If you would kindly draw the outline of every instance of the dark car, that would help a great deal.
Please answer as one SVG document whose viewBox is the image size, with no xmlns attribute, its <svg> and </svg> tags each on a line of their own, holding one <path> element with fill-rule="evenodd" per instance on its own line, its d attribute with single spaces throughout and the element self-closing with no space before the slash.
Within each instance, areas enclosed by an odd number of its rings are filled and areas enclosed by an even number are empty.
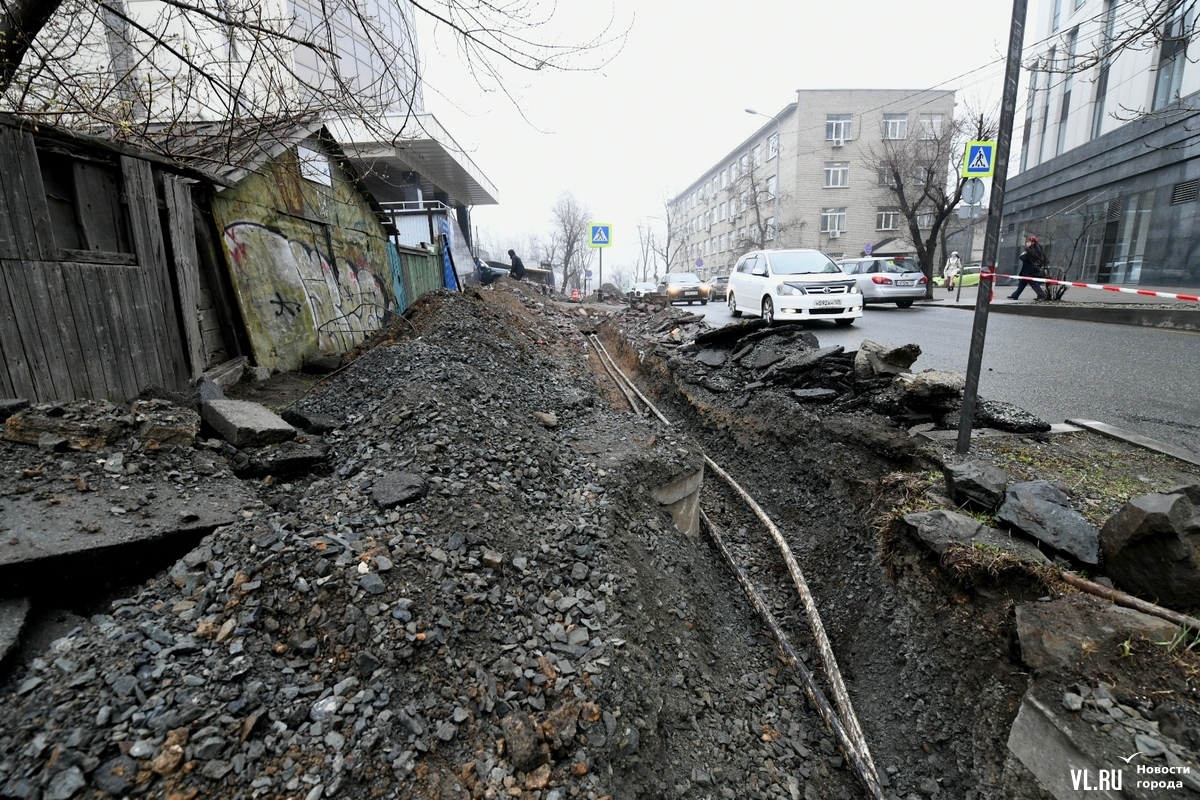
<svg viewBox="0 0 1200 800">
<path fill-rule="evenodd" d="M 665 294 L 670 303 L 681 302 L 686 302 L 690 305 L 698 300 L 702 305 L 706 305 L 709 299 L 709 288 L 693 273 L 667 273 L 659 283 L 658 294 Z"/>
<path fill-rule="evenodd" d="M 481 260 L 477 260 L 477 265 L 480 284 L 485 286 L 491 284 L 510 273 L 509 269 L 500 265 L 498 262 L 484 262 Z"/>
<path fill-rule="evenodd" d="M 708 284 L 710 300 L 715 298 L 718 302 L 726 299 L 729 278 L 726 276 L 716 276 L 709 279 Z"/>
</svg>

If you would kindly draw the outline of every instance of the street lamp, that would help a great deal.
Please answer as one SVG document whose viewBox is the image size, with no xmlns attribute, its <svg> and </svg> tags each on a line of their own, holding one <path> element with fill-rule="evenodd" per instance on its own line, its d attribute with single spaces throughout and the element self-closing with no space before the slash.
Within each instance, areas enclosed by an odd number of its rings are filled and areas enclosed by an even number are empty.
<svg viewBox="0 0 1200 800">
<path fill-rule="evenodd" d="M 746 108 L 745 112 L 752 115 L 761 116 L 775 121 L 776 153 L 776 187 L 774 193 L 774 248 L 781 247 L 779 204 L 780 187 L 782 155 L 782 145 L 780 133 L 780 122 L 778 116 L 773 117 L 762 113 L 750 108 Z"/>
</svg>

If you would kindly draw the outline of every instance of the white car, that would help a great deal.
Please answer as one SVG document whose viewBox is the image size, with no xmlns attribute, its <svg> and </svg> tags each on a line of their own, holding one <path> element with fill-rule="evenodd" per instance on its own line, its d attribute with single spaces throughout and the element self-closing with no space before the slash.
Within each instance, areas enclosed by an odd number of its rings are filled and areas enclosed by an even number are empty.
<svg viewBox="0 0 1200 800">
<path fill-rule="evenodd" d="M 640 282 L 633 285 L 628 294 L 629 298 L 640 298 L 650 294 L 654 294 L 657 288 L 657 284 L 650 282 Z"/>
<path fill-rule="evenodd" d="M 769 324 L 780 321 L 834 320 L 838 325 L 847 326 L 863 315 L 863 297 L 853 276 L 848 275 L 824 253 L 809 249 L 756 250 L 742 256 L 728 279 L 727 302 L 731 314 L 736 317 L 744 312 L 760 316 Z"/>
</svg>

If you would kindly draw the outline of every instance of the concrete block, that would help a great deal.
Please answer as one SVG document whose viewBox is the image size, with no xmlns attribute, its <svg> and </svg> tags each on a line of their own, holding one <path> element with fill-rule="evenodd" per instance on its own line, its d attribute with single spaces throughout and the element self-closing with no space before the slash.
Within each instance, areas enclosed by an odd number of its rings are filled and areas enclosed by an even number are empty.
<svg viewBox="0 0 1200 800">
<path fill-rule="evenodd" d="M 201 410 L 202 418 L 232 445 L 239 447 L 256 447 L 291 440 L 296 436 L 297 430 L 264 406 L 253 402 L 229 400 L 217 400 L 203 403 Z"/>
</svg>

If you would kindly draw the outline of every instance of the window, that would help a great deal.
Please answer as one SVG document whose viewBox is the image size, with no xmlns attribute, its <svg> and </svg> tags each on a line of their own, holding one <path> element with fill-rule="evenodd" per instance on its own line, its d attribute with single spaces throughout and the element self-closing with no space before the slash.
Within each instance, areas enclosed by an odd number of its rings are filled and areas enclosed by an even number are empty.
<svg viewBox="0 0 1200 800">
<path fill-rule="evenodd" d="M 37 155 L 55 243 L 63 251 L 77 251 L 71 259 L 135 265 L 136 260 L 120 170 L 115 166 L 75 158 L 57 153 L 38 151 Z"/>
<path fill-rule="evenodd" d="M 749 170 L 749 154 L 744 154 L 739 158 L 740 166 L 742 173 L 747 173 Z"/>
<path fill-rule="evenodd" d="M 731 183 L 736 183 L 738 179 L 739 175 L 738 168 L 738 163 L 736 160 L 732 162 L 729 168 L 730 176 Z"/>
<path fill-rule="evenodd" d="M 776 199 L 777 184 L 777 180 L 776 176 L 769 176 L 766 181 L 766 190 L 771 199 Z"/>
<path fill-rule="evenodd" d="M 924 229 L 928 229 L 932 228 L 935 216 L 933 212 L 924 211 L 917 214 L 917 223 L 919 228 Z"/>
<path fill-rule="evenodd" d="M 1053 0 L 1052 25 L 1051 30 L 1055 31 L 1059 30 L 1061 14 L 1062 0 Z"/>
<path fill-rule="evenodd" d="M 1051 83 L 1048 77 L 1042 112 L 1042 126 L 1040 134 L 1038 152 L 1038 164 L 1042 161 L 1043 155 L 1047 152 L 1046 143 L 1046 139 L 1051 112 L 1050 105 L 1051 93 L 1050 89 Z M 1046 61 L 1046 70 L 1049 76 L 1049 71 L 1055 63 L 1056 56 L 1056 52 L 1055 48 L 1051 48 Z"/>
<path fill-rule="evenodd" d="M 878 178 L 878 185 L 893 187 L 896 183 L 894 172 L 889 168 L 883 167 L 879 169 Z"/>
<path fill-rule="evenodd" d="M 745 212 L 748 206 L 748 191 L 741 191 L 739 199 L 739 213 Z"/>
<path fill-rule="evenodd" d="M 766 239 L 772 242 L 775 238 L 775 226 L 776 222 L 774 217 L 766 219 Z"/>
<path fill-rule="evenodd" d="M 727 234 L 721 234 L 719 238 L 719 251 L 723 252 L 727 250 Z"/>
<path fill-rule="evenodd" d="M 779 138 L 778 134 L 772 134 L 767 141 L 768 160 L 774 158 L 779 154 Z"/>
<path fill-rule="evenodd" d="M 846 207 L 839 208 L 824 208 L 821 213 L 820 232 L 827 233 L 832 231 L 843 232 L 846 227 Z"/>
<path fill-rule="evenodd" d="M 876 229 L 882 231 L 890 231 L 899 229 L 900 214 L 898 209 L 894 208 L 879 208 L 877 212 L 877 222 Z"/>
<path fill-rule="evenodd" d="M 1115 36 L 1116 6 L 1118 0 L 1106 0 L 1104 14 L 1105 23 L 1104 36 L 1102 46 L 1106 53 L 1099 66 L 1095 83 L 1095 98 L 1092 108 L 1092 114 L 1091 139 L 1096 138 L 1101 135 L 1105 114 L 1105 103 L 1108 87 L 1108 80 L 1112 57 L 1108 54 Z"/>
<path fill-rule="evenodd" d="M 760 145 L 755 145 L 752 149 L 753 166 L 757 167 L 761 167 L 763 163 L 762 149 Z"/>
<path fill-rule="evenodd" d="M 1169 17 L 1164 27 L 1159 58 L 1152 110 L 1158 110 L 1178 99 L 1183 75 L 1183 70 L 1187 55 L 1187 43 L 1194 21 L 1193 4 L 1189 3 L 1185 6 L 1182 0 L 1177 0 L 1172 6 Z"/>
<path fill-rule="evenodd" d="M 719 206 L 719 215 L 718 219 L 723 222 L 727 219 L 727 205 L 725 202 L 721 202 Z"/>
<path fill-rule="evenodd" d="M 921 140 L 931 140 L 939 138 L 942 134 L 943 124 L 943 115 L 939 113 L 923 113 L 919 114 L 920 134 Z"/>
<path fill-rule="evenodd" d="M 848 141 L 852 139 L 852 116 L 847 114 L 838 114 L 836 115 L 827 115 L 826 128 L 826 141 Z"/>
<path fill-rule="evenodd" d="M 886 140 L 904 140 L 907 136 L 907 115 L 885 114 L 883 120 L 883 138 Z"/>
<path fill-rule="evenodd" d="M 720 188 L 724 189 L 728 186 L 729 182 L 728 170 L 722 170 L 720 174 Z"/>
<path fill-rule="evenodd" d="M 848 186 L 848 162 L 826 162 L 824 166 L 824 188 L 844 188 Z"/>
<path fill-rule="evenodd" d="M 1021 150 L 1020 170 L 1024 172 L 1028 167 L 1036 100 L 1038 79 L 1038 69 L 1031 69 L 1027 100 Z"/>
<path fill-rule="evenodd" d="M 1067 37 L 1067 50 L 1066 54 L 1068 71 L 1063 80 L 1063 90 L 1057 136 L 1056 155 L 1060 155 L 1064 152 L 1066 143 L 1067 124 L 1070 107 L 1073 79 L 1071 71 L 1075 66 L 1075 53 L 1078 42 L 1079 28 L 1074 28 Z"/>
</svg>

